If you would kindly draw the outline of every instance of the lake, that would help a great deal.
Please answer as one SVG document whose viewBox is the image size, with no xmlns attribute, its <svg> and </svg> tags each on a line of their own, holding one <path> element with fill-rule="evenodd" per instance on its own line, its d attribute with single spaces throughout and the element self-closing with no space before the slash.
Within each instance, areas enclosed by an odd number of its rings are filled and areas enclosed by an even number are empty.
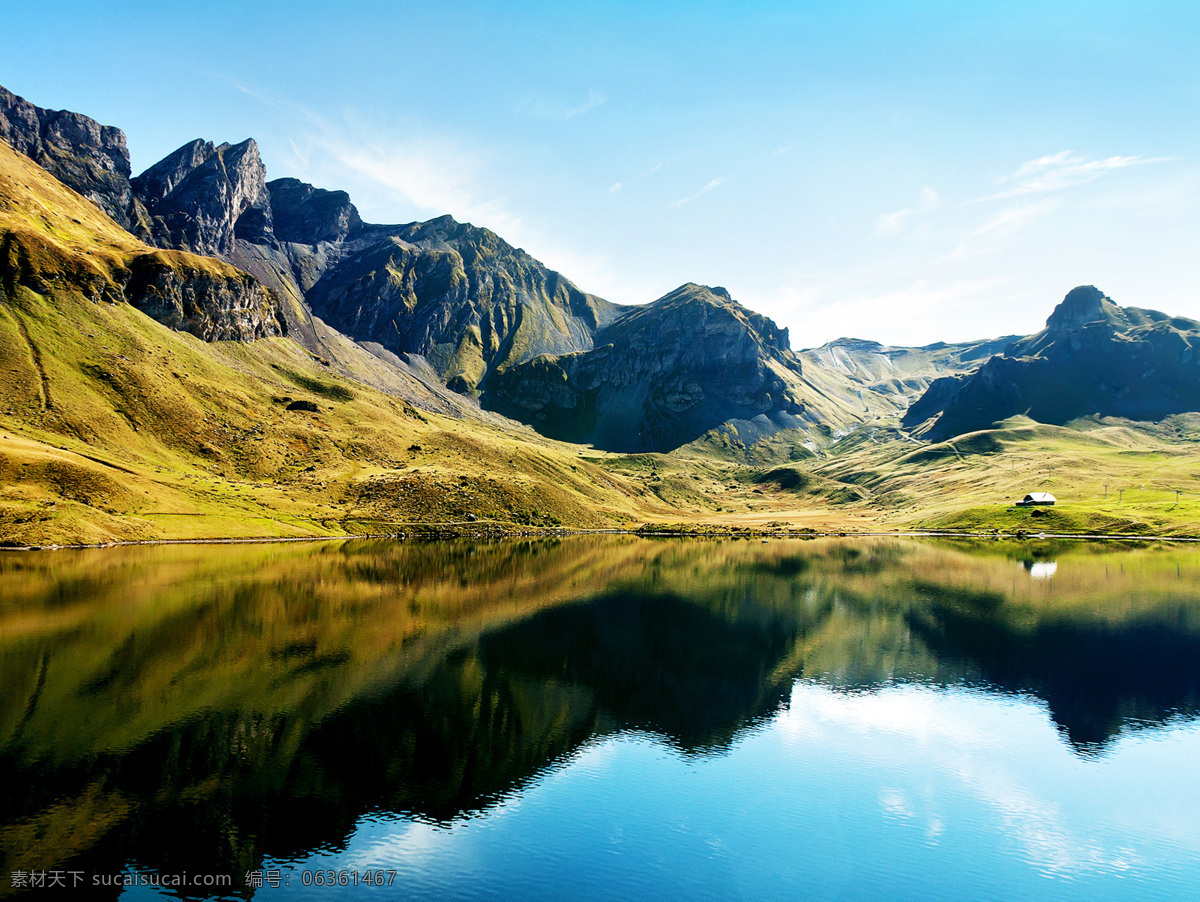
<svg viewBox="0 0 1200 902">
<path fill-rule="evenodd" d="M 56 882 L 96 898 L 1059 900 L 1189 899 L 1200 892 L 1200 549 L 1058 542 L 980 544 L 894 538 L 747 541 L 589 536 L 539 541 L 405 543 L 363 540 L 292 544 L 186 545 L 0 554 L 0 898 L 39 898 Z"/>
</svg>

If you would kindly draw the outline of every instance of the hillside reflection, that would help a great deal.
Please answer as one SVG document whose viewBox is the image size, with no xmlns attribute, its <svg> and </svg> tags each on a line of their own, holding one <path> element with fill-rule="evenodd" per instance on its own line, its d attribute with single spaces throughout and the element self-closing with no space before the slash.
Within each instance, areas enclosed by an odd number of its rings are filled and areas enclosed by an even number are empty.
<svg viewBox="0 0 1200 902">
<path fill-rule="evenodd" d="M 0 555 L 0 870 L 73 867 L 111 874 L 130 861 L 165 872 L 245 874 L 269 856 L 287 858 L 343 840 L 361 815 L 378 809 L 444 822 L 480 811 L 596 738 L 631 728 L 656 734 L 686 754 L 711 754 L 784 704 L 797 677 L 857 691 L 900 682 L 977 686 L 1038 697 L 1080 755 L 1100 754 L 1114 736 L 1196 715 L 1200 681 L 1200 554 L 1176 550 L 938 545 L 899 540 L 783 542 L 681 541 L 605 537 L 546 542 L 403 544 L 364 541 L 307 545 L 173 547 Z"/>
</svg>

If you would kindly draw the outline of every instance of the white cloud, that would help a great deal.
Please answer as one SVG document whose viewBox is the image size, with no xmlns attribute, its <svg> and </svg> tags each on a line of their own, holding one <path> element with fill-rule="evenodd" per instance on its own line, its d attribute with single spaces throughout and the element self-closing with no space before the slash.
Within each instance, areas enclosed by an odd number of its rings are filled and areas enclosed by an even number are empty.
<svg viewBox="0 0 1200 902">
<path fill-rule="evenodd" d="M 609 187 L 608 192 L 611 193 L 617 193 L 623 190 L 624 186 L 622 182 L 617 182 Z"/>
<path fill-rule="evenodd" d="M 1092 181 L 1111 171 L 1131 167 L 1173 161 L 1172 157 L 1113 156 L 1101 159 L 1090 159 L 1073 151 L 1066 150 L 1025 162 L 1014 172 L 999 179 L 996 184 L 1005 186 L 1000 191 L 978 200 L 983 201 L 1003 199 L 1021 195 L 1063 190 Z"/>
<path fill-rule="evenodd" d="M 714 179 L 709 182 L 694 194 L 669 204 L 669 207 L 679 207 L 697 199 L 723 184 L 728 180 L 722 177 Z"/>
<path fill-rule="evenodd" d="M 1061 199 L 1049 199 L 1039 202 L 1005 209 L 995 214 L 971 232 L 972 237 L 987 235 L 1002 236 L 1013 234 L 1025 228 L 1034 222 L 1055 212 L 1061 207 Z"/>
</svg>

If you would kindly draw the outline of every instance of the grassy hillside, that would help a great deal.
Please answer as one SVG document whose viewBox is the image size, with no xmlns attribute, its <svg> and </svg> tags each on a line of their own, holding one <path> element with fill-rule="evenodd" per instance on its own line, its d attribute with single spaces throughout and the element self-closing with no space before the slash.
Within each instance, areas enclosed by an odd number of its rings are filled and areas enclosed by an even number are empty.
<svg viewBox="0 0 1200 902">
<path fill-rule="evenodd" d="M 923 528 L 1041 532 L 1200 535 L 1200 435 L 1196 414 L 1170 419 L 1155 427 L 1105 419 L 1076 420 L 1069 428 L 1040 424 L 1023 417 L 1013 417 L 996 428 L 968 434 L 946 442 L 927 444 L 891 439 L 875 443 L 865 434 L 842 442 L 814 467 L 815 473 L 854 484 L 869 492 L 868 504 L 880 511 L 878 524 Z M 1059 501 L 1053 508 L 1025 508 L 1011 503 L 1032 491 L 1051 492 Z"/>
</svg>

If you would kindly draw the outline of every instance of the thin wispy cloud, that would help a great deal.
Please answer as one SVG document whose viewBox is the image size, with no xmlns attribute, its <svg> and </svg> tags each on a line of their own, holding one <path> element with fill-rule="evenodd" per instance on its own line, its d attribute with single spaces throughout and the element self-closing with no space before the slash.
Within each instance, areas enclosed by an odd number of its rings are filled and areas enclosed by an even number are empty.
<svg viewBox="0 0 1200 902">
<path fill-rule="evenodd" d="M 927 187 L 921 189 L 919 200 L 916 205 L 879 216 L 875 221 L 875 235 L 880 236 L 894 234 L 906 231 L 910 228 L 913 220 L 920 215 L 931 211 L 941 205 L 940 197 L 934 189 Z"/>
<path fill-rule="evenodd" d="M 1022 231 L 1057 212 L 1062 206 L 1062 198 L 1047 198 L 1040 201 L 1020 204 L 1000 210 L 970 231 L 943 261 L 978 256 L 995 251 L 1000 247 L 1002 240 Z"/>
<path fill-rule="evenodd" d="M 344 114 L 334 122 L 299 104 L 277 98 L 246 84 L 230 83 L 238 90 L 286 114 L 291 123 L 305 125 L 288 138 L 291 172 L 304 180 L 347 190 L 365 218 L 395 222 L 410 217 L 450 214 L 457 219 L 492 229 L 509 242 L 526 249 L 551 268 L 567 275 L 585 290 L 605 292 L 628 301 L 643 301 L 662 293 L 655 284 L 648 293 L 636 280 L 628 280 L 604 253 L 581 251 L 523 220 L 509 199 L 495 188 L 502 182 L 485 147 L 470 146 L 418 120 L 386 125 L 377 118 Z M 661 163 L 644 174 L 663 168 Z"/>
<path fill-rule="evenodd" d="M 605 104 L 608 98 L 606 93 L 589 89 L 589 93 L 588 100 L 578 106 L 566 111 L 563 116 L 564 119 L 570 119 L 587 113 Z"/>
<path fill-rule="evenodd" d="M 608 188 L 608 193 L 613 194 L 618 193 L 634 184 L 659 172 L 665 168 L 665 164 L 660 162 L 631 178 L 624 181 L 619 181 L 615 183 Z"/>
<path fill-rule="evenodd" d="M 516 113 L 534 118 L 566 121 L 586 114 L 607 103 L 608 95 L 604 92 L 589 88 L 587 100 L 573 106 L 559 98 L 553 98 L 542 95 L 529 95 L 521 99 L 515 109 Z"/>
<path fill-rule="evenodd" d="M 406 123 L 403 129 L 390 130 L 374 120 L 348 115 L 334 123 L 303 105 L 274 96 L 255 87 L 231 79 L 227 81 L 235 89 L 307 126 L 288 138 L 293 166 L 306 176 L 324 182 L 325 169 L 359 177 L 351 188 L 368 187 L 368 192 L 352 192 L 352 198 L 360 207 L 382 209 L 395 206 L 395 200 L 435 215 L 449 213 L 457 218 L 485 222 L 492 228 L 519 227 L 520 218 L 506 210 L 501 199 L 483 192 L 482 159 L 478 152 L 465 150 L 456 142 L 415 123 Z M 339 184 L 334 177 L 328 183 Z"/>
<path fill-rule="evenodd" d="M 1022 195 L 1058 191 L 1088 183 L 1110 172 L 1131 167 L 1167 162 L 1176 159 L 1169 157 L 1115 156 L 1099 159 L 1090 159 L 1073 151 L 1065 150 L 1057 153 L 1027 161 L 1012 173 L 999 179 L 997 183 L 1002 189 L 981 199 L 976 202 L 1004 199 Z"/>
<path fill-rule="evenodd" d="M 715 178 L 709 182 L 693 195 L 688 196 L 669 204 L 669 207 L 674 208 L 682 206 L 695 200 L 703 196 L 726 182 L 727 178 Z"/>
</svg>

